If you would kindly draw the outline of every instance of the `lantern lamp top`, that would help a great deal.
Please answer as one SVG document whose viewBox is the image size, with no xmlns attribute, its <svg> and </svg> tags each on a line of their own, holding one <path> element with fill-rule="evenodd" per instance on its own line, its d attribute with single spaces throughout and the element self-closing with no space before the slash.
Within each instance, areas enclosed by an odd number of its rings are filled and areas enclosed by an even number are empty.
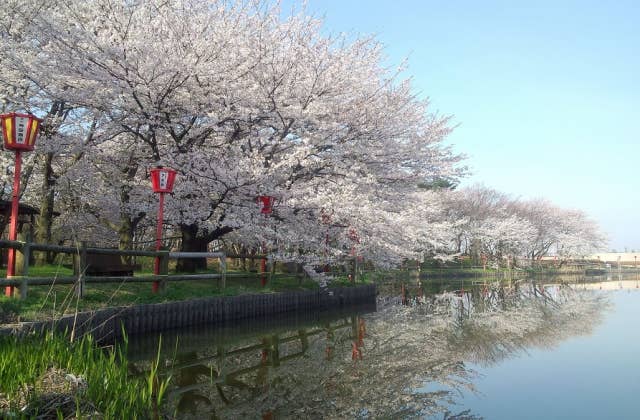
<svg viewBox="0 0 640 420">
<path fill-rule="evenodd" d="M 273 209 L 272 208 L 273 205 L 275 200 L 275 197 L 267 195 L 260 195 L 262 196 L 258 196 L 257 202 L 260 207 L 260 213 L 266 216 L 271 214 Z"/>
<path fill-rule="evenodd" d="M 4 145 L 5 149 L 19 151 L 33 151 L 37 136 L 42 120 L 30 114 L 14 113 L 10 113 L 0 115 Z"/>
<path fill-rule="evenodd" d="M 329 225 L 332 221 L 332 219 L 333 211 L 329 212 L 323 208 L 322 208 L 320 212 L 321 223 L 325 225 Z"/>
<path fill-rule="evenodd" d="M 171 193 L 173 190 L 175 178 L 177 173 L 174 169 L 162 167 L 157 167 L 150 170 L 152 185 L 153 192 L 158 193 Z"/>
<path fill-rule="evenodd" d="M 356 243 L 360 243 L 360 238 L 356 229 L 352 227 L 348 230 L 347 234 L 348 238 L 353 242 Z"/>
</svg>

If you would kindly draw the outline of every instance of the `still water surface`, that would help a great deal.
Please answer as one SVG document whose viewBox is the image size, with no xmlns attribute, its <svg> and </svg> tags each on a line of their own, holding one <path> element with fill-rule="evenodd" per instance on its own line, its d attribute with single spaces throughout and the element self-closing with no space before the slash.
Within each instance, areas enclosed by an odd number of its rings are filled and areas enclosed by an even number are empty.
<svg viewBox="0 0 640 420">
<path fill-rule="evenodd" d="M 635 325 L 640 314 L 640 290 L 631 285 L 625 290 L 600 290 L 598 286 L 548 284 L 482 285 L 462 294 L 447 292 L 421 297 L 416 289 L 408 306 L 397 296 L 381 296 L 376 308 L 359 308 L 353 313 L 326 314 L 246 323 L 229 328 L 196 329 L 164 334 L 161 341 L 163 373 L 171 376 L 167 414 L 180 418 L 256 418 L 260 419 L 305 418 L 563 419 L 640 419 L 640 336 Z M 129 348 L 134 370 L 144 371 L 159 345 L 157 337 L 131 338 Z"/>
<path fill-rule="evenodd" d="M 603 292 L 611 304 L 611 309 L 606 311 L 603 321 L 595 326 L 589 334 L 568 335 L 565 339 L 550 347 L 533 347 L 497 364 L 486 366 L 470 364 L 470 368 L 478 371 L 481 375 L 475 382 L 479 394 L 465 393 L 461 404 L 472 412 L 490 419 L 640 419 L 640 334 L 637 327 L 637 322 L 640 316 L 640 291 L 634 289 Z"/>
</svg>

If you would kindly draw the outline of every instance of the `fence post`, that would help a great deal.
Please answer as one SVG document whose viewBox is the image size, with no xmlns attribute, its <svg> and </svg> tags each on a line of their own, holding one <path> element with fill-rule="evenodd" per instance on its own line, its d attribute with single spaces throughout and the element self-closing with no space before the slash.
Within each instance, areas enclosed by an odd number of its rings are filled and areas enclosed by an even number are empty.
<svg viewBox="0 0 640 420">
<path fill-rule="evenodd" d="M 157 274 L 166 276 L 168 275 L 169 267 L 169 251 L 164 251 L 160 257 L 159 268 L 159 273 Z M 160 281 L 160 290 L 165 291 L 167 286 L 167 279 L 164 279 Z"/>
<path fill-rule="evenodd" d="M 274 255 L 270 255 L 268 259 L 269 263 L 269 283 L 272 284 L 273 278 L 275 274 L 276 266 L 276 262 L 274 257 L 272 256 Z"/>
<path fill-rule="evenodd" d="M 77 282 L 76 287 L 76 293 L 79 298 L 82 298 L 84 294 L 85 280 L 85 275 L 87 268 L 87 245 L 86 241 L 82 241 L 80 245 L 79 254 L 79 262 L 78 269 L 79 269 Z"/>
<path fill-rule="evenodd" d="M 264 287 L 265 286 L 267 281 L 266 274 L 267 259 L 265 258 L 260 258 L 260 269 L 261 277 L 260 275 L 261 282 L 261 286 Z"/>
<path fill-rule="evenodd" d="M 22 258 L 22 264 L 16 266 L 16 271 L 18 275 L 22 276 L 21 280 L 21 284 L 19 288 L 20 295 L 20 299 L 26 299 L 28 292 L 28 278 L 29 264 L 31 249 L 31 239 L 30 235 L 27 235 L 26 240 L 23 245 L 20 251 L 17 251 L 17 255 L 16 262 L 20 262 L 20 258 Z"/>
<path fill-rule="evenodd" d="M 357 283 L 358 279 L 357 277 L 358 271 L 358 258 L 359 257 L 355 256 L 353 258 L 353 266 L 352 279 L 353 283 Z"/>
<path fill-rule="evenodd" d="M 223 254 L 223 255 L 219 257 L 220 261 L 221 280 L 222 282 L 222 289 L 225 289 L 226 285 L 226 271 L 227 273 L 226 264 L 226 254 Z"/>
</svg>

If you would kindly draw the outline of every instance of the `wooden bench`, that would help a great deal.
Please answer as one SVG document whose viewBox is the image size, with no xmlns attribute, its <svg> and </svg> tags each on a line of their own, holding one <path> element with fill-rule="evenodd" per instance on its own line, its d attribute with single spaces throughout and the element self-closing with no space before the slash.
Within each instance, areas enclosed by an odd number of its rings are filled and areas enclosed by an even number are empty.
<svg viewBox="0 0 640 420">
<path fill-rule="evenodd" d="M 121 261 L 121 257 L 119 255 L 111 254 L 101 254 L 87 253 L 86 258 L 86 266 L 85 275 L 90 276 L 132 276 L 135 270 L 141 270 L 141 264 L 126 264 Z M 74 257 L 73 264 L 74 272 L 77 276 L 79 272 L 79 258 L 76 254 Z"/>
</svg>

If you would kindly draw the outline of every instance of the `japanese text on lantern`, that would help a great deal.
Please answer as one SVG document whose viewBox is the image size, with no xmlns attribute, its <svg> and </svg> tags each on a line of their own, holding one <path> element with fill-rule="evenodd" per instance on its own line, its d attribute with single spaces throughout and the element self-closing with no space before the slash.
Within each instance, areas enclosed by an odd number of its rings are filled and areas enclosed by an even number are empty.
<svg viewBox="0 0 640 420">
<path fill-rule="evenodd" d="M 26 140 L 26 127 L 28 123 L 28 118 L 21 117 L 17 117 L 15 118 L 16 122 L 16 137 L 15 139 L 16 143 L 21 144 L 25 144 Z"/>
<path fill-rule="evenodd" d="M 164 190 L 165 189 L 167 189 L 168 179 L 169 175 L 168 172 L 163 171 L 159 173 L 159 180 L 160 188 Z"/>
</svg>

